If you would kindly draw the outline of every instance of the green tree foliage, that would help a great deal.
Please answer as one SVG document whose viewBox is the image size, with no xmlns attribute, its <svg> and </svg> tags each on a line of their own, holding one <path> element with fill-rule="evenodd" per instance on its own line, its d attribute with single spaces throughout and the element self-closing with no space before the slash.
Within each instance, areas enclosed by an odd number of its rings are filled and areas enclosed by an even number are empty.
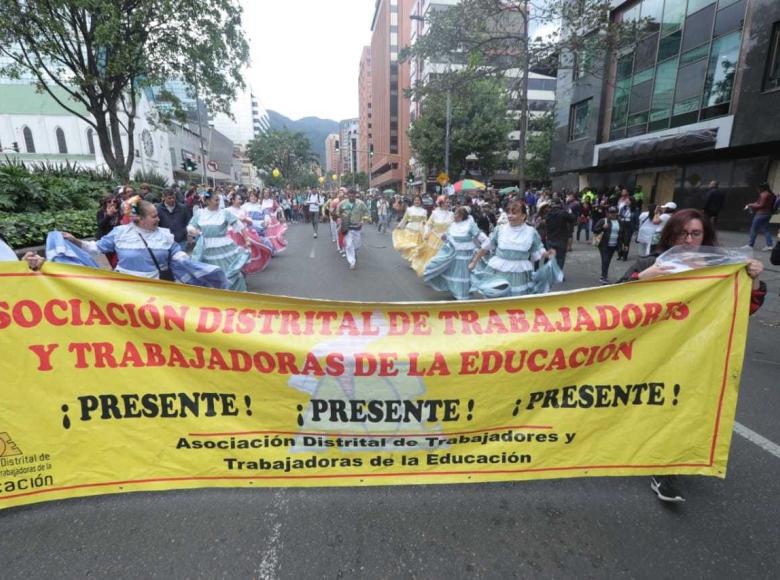
<svg viewBox="0 0 780 580">
<path fill-rule="evenodd" d="M 9 62 L 0 68 L 0 73 L 13 77 L 32 76 L 40 90 L 48 92 L 62 107 L 79 117 L 95 129 L 102 155 L 116 177 L 127 181 L 134 159 L 135 123 L 141 91 L 147 87 L 160 87 L 169 79 L 177 79 L 198 90 L 199 97 L 213 112 L 228 111 L 237 90 L 243 87 L 241 72 L 248 60 L 248 46 L 241 27 L 242 10 L 237 0 L 138 0 L 123 2 L 112 0 L 0 0 L 0 54 Z M 163 122 L 181 114 L 181 104 L 172 96 L 170 113 L 163 112 Z"/>
<path fill-rule="evenodd" d="M 507 116 L 507 96 L 494 79 L 473 80 L 451 92 L 450 171 L 454 180 L 466 166 L 466 158 L 473 154 L 477 156 L 479 165 L 483 173 L 491 173 L 505 155 L 511 123 Z M 446 94 L 441 93 L 428 95 L 423 102 L 422 113 L 409 130 L 410 142 L 417 158 L 430 168 L 434 167 L 442 170 L 444 166 L 446 113 Z"/>
<path fill-rule="evenodd" d="M 258 169 L 266 174 L 266 182 L 272 186 L 284 186 L 301 187 L 314 186 L 316 182 L 316 177 L 312 169 L 317 160 L 312 152 L 310 142 L 306 136 L 300 132 L 293 133 L 286 129 L 279 129 L 266 132 L 252 140 L 247 147 L 247 156 Z M 272 174 L 274 169 L 278 169 L 282 174 L 275 178 Z"/>
<path fill-rule="evenodd" d="M 554 134 L 554 117 L 551 112 L 529 119 L 529 129 L 527 149 L 526 174 L 529 179 L 545 183 L 549 183 L 549 174 L 550 156 Z"/>
<path fill-rule="evenodd" d="M 411 97 L 418 100 L 487 78 L 503 79 L 510 98 L 509 107 L 520 112 L 515 125 L 520 133 L 519 160 L 526 160 L 526 131 L 528 119 L 527 77 L 530 70 L 554 75 L 562 68 L 575 69 L 580 77 L 599 73 L 597 65 L 603 62 L 616 45 L 634 37 L 644 22 L 620 23 L 612 22 L 608 16 L 613 0 L 462 0 L 445 10 L 431 10 L 426 13 L 426 33 L 418 38 L 413 46 L 402 49 L 402 59 L 420 61 L 431 60 L 449 65 L 446 70 L 411 88 Z M 524 180 L 524 162 L 518 166 L 520 182 Z"/>
<path fill-rule="evenodd" d="M 342 185 L 348 187 L 354 185 L 358 188 L 364 190 L 368 188 L 369 179 L 367 174 L 364 172 L 357 172 L 353 174 L 352 172 L 348 172 L 341 175 L 341 181 Z"/>
</svg>

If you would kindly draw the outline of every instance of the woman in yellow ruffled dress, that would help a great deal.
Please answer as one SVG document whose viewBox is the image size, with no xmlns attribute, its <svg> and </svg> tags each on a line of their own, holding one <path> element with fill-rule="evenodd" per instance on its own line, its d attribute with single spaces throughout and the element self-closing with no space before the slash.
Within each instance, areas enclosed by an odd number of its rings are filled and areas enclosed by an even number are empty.
<svg viewBox="0 0 780 580">
<path fill-rule="evenodd" d="M 393 246 L 406 260 L 411 261 L 417 251 L 423 242 L 423 231 L 425 223 L 427 219 L 427 212 L 422 205 L 422 200 L 420 195 L 414 196 L 413 205 L 407 208 L 402 219 L 392 234 Z"/>
<path fill-rule="evenodd" d="M 424 227 L 424 238 L 422 244 L 412 258 L 411 263 L 417 275 L 421 277 L 427 263 L 436 255 L 443 244 L 442 235 L 446 233 L 450 225 L 453 221 L 453 213 L 449 208 L 449 199 L 444 195 L 437 197 L 437 207 L 433 210 Z"/>
</svg>

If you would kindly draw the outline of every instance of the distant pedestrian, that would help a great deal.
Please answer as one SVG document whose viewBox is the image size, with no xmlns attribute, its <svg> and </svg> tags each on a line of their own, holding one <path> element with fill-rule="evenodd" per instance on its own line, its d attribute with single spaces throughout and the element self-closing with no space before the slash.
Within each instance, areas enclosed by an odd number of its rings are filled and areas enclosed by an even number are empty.
<svg viewBox="0 0 780 580">
<path fill-rule="evenodd" d="M 363 222 L 369 217 L 369 211 L 365 203 L 361 200 L 357 198 L 357 191 L 350 188 L 347 192 L 347 199 L 340 204 L 338 209 L 341 220 L 341 229 L 345 235 L 345 251 L 350 270 L 356 269 L 356 261 L 357 253 L 361 245 L 361 233 Z"/>
<path fill-rule="evenodd" d="M 545 244 L 547 248 L 555 250 L 555 258 L 560 269 L 563 270 L 568 247 L 568 243 L 576 220 L 575 216 L 565 209 L 559 199 L 553 199 L 549 209 L 545 218 L 546 230 L 546 239 Z"/>
<path fill-rule="evenodd" d="M 318 238 L 318 227 L 320 216 L 320 209 L 325 201 L 324 197 L 320 194 L 318 190 L 314 189 L 313 191 L 310 191 L 306 202 L 313 229 L 313 237 Z"/>
<path fill-rule="evenodd" d="M 175 192 L 171 189 L 164 189 L 162 197 L 163 201 L 156 205 L 159 222 L 159 227 L 168 229 L 173 234 L 175 242 L 186 245 L 188 235 L 187 230 L 187 226 L 191 218 L 191 213 L 185 205 L 177 201 Z"/>
<path fill-rule="evenodd" d="M 611 261 L 619 246 L 622 223 L 618 218 L 618 211 L 616 207 L 612 206 L 608 208 L 607 217 L 603 218 L 595 225 L 593 230 L 594 238 L 594 243 L 597 243 L 601 257 L 601 271 L 600 284 L 609 284 L 609 269 Z M 598 242 L 596 242 L 596 236 L 598 236 Z"/>
<path fill-rule="evenodd" d="M 773 244 L 772 237 L 768 227 L 771 216 L 774 210 L 775 200 L 775 196 L 766 182 L 759 186 L 759 197 L 754 203 L 748 204 L 744 207 L 745 211 L 753 211 L 753 217 L 750 232 L 750 238 L 748 246 L 753 249 L 757 237 L 759 233 L 764 233 L 766 244 L 762 251 L 771 251 Z"/>
<path fill-rule="evenodd" d="M 715 180 L 712 180 L 709 185 L 703 209 L 704 213 L 708 216 L 714 225 L 717 223 L 717 218 L 725 202 L 725 194 L 722 190 L 718 188 L 719 183 Z"/>
</svg>

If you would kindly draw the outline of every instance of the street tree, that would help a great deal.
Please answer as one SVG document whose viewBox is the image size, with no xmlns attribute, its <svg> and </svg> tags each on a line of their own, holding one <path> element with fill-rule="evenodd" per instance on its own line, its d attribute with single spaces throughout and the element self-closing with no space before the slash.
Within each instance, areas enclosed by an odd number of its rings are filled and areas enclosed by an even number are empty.
<svg viewBox="0 0 780 580">
<path fill-rule="evenodd" d="M 116 177 L 127 181 L 134 160 L 136 120 L 141 91 L 149 87 L 162 87 L 166 81 L 176 79 L 197 91 L 199 100 L 213 112 L 228 112 L 236 92 L 244 86 L 240 73 L 248 62 L 248 47 L 241 24 L 242 10 L 237 0 L 137 0 L 126 2 L 111 0 L 0 0 L 0 54 L 6 62 L 0 65 L 0 74 L 15 78 L 31 76 L 39 90 L 47 92 L 58 104 L 94 128 L 103 158 Z M 184 115 L 180 100 L 168 93 L 168 106 L 157 120 L 167 123 Z"/>
<path fill-rule="evenodd" d="M 550 159 L 554 135 L 554 117 L 552 113 L 548 112 L 541 115 L 532 117 L 529 121 L 528 129 L 526 169 L 525 174 L 530 179 L 545 183 L 549 182 L 550 177 L 549 173 Z"/>
<path fill-rule="evenodd" d="M 524 181 L 528 119 L 528 77 L 531 70 L 552 74 L 563 68 L 575 69 L 580 77 L 598 73 L 598 67 L 618 44 L 629 41 L 640 27 L 649 25 L 649 21 L 613 22 L 608 18 L 612 0 L 463 0 L 445 10 L 429 11 L 426 16 L 426 33 L 418 37 L 413 45 L 402 50 L 401 58 L 405 60 L 433 60 L 439 64 L 437 74 L 410 89 L 412 99 L 421 100 L 485 78 L 504 79 L 508 87 L 511 108 L 519 112 L 516 124 L 520 137 L 518 173 L 520 184 Z"/>
<path fill-rule="evenodd" d="M 301 184 L 316 184 L 311 179 L 314 175 L 313 166 L 317 161 L 316 156 L 312 151 L 311 144 L 308 138 L 301 132 L 292 132 L 284 128 L 265 132 L 248 143 L 247 150 L 248 156 L 254 165 L 266 174 L 272 176 L 275 169 L 282 174 L 278 177 L 268 182 L 274 185 L 280 185 L 301 186 Z"/>
<path fill-rule="evenodd" d="M 368 184 L 369 180 L 368 175 L 364 172 L 357 172 L 353 174 L 352 172 L 347 172 L 341 175 L 341 183 L 344 185 L 353 185 L 363 190 L 368 188 Z"/>
<path fill-rule="evenodd" d="M 450 153 L 450 173 L 457 177 L 466 167 L 467 157 L 473 155 L 477 157 L 479 167 L 484 174 L 492 172 L 506 155 L 508 135 L 512 125 L 507 112 L 507 95 L 501 88 L 499 81 L 492 79 L 476 79 L 466 85 L 451 90 Z M 427 166 L 442 170 L 445 151 L 446 96 L 440 93 L 427 96 L 422 104 L 422 111 L 409 130 L 410 143 L 416 157 Z"/>
</svg>

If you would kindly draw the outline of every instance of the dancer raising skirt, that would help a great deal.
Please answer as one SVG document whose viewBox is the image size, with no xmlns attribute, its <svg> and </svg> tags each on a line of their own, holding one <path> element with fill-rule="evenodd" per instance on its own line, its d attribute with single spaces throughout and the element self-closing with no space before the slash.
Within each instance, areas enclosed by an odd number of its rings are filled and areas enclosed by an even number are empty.
<svg viewBox="0 0 780 580">
<path fill-rule="evenodd" d="M 437 207 L 433 210 L 424 227 L 424 237 L 423 242 L 414 255 L 411 261 L 412 267 L 418 276 L 422 276 L 426 265 L 437 253 L 442 246 L 442 237 L 453 222 L 453 213 L 449 208 L 449 200 L 446 195 L 442 195 L 437 198 Z"/>
<path fill-rule="evenodd" d="M 489 298 L 546 293 L 554 281 L 562 282 L 563 274 L 554 258 L 555 250 L 546 251 L 537 230 L 526 224 L 527 214 L 524 202 L 512 202 L 508 208 L 508 224 L 497 227 L 468 265 L 471 272 L 471 290 Z M 480 259 L 490 250 L 494 250 L 494 254 L 486 263 Z M 548 260 L 534 272 L 534 261 Z"/>
<path fill-rule="evenodd" d="M 471 283 L 469 265 L 479 246 L 488 240 L 487 236 L 481 231 L 470 217 L 466 207 L 458 207 L 454 214 L 454 219 L 443 236 L 445 241 L 435 256 L 425 265 L 423 277 L 426 284 L 438 291 L 447 291 L 457 300 L 469 300 Z"/>
<path fill-rule="evenodd" d="M 407 260 L 411 262 L 415 253 L 422 244 L 424 224 L 427 218 L 427 212 L 422 206 L 422 200 L 420 195 L 414 196 L 413 206 L 407 208 L 399 225 L 393 232 L 392 236 L 394 248 Z"/>
<path fill-rule="evenodd" d="M 250 251 L 250 261 L 244 266 L 243 271 L 246 274 L 256 273 L 262 271 L 269 263 L 273 254 L 272 246 L 265 244 L 253 227 L 253 221 L 242 208 L 242 197 L 238 194 L 234 194 L 231 201 L 231 205 L 225 210 L 236 216 L 245 227 L 238 231 L 232 225 L 229 229 L 228 234 L 233 241 L 238 245 Z"/>
</svg>

